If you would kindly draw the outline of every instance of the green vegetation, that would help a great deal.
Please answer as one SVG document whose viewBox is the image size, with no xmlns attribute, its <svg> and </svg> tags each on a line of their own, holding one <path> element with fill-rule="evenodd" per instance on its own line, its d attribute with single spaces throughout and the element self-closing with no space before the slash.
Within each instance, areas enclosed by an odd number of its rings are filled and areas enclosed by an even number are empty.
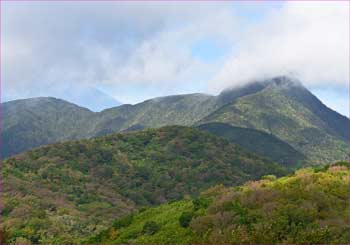
<svg viewBox="0 0 350 245">
<path fill-rule="evenodd" d="M 350 137 L 350 123 L 349 119 L 329 109 L 300 84 L 285 77 L 279 77 L 269 80 L 252 83 L 242 87 L 223 91 L 219 96 L 213 96 L 202 94 L 194 94 L 170 96 L 148 100 L 134 105 L 123 105 L 96 113 L 61 100 L 50 98 L 39 98 L 2 103 L 3 129 L 0 136 L 2 138 L 1 159 L 38 146 L 65 140 L 88 138 L 119 132 L 140 130 L 146 128 L 156 128 L 168 125 L 179 125 L 190 126 L 211 123 L 223 123 L 242 128 L 254 129 L 259 131 L 244 131 L 230 128 L 228 133 L 229 139 L 236 143 L 239 136 L 244 136 L 240 141 L 241 146 L 255 153 L 269 157 L 273 160 L 290 165 L 298 162 L 304 165 L 304 158 L 313 163 L 327 163 L 350 158 L 348 148 Z M 258 144 L 250 144 L 253 139 Z M 264 147 L 265 140 L 269 144 Z M 225 132 L 219 132 L 222 137 Z"/>
<path fill-rule="evenodd" d="M 251 181 L 242 186 L 229 188 L 220 185 L 203 192 L 200 199 L 179 201 L 146 210 L 135 214 L 132 222 L 127 227 L 119 228 L 111 227 L 98 235 L 91 238 L 88 242 L 111 244 L 129 243 L 146 244 L 239 244 L 346 244 L 350 242 L 350 162 L 342 162 L 329 166 L 303 169 L 299 170 L 293 175 L 277 179 L 270 176 L 258 181 Z M 142 233 L 143 225 L 155 221 L 159 226 L 157 232 L 152 235 Z"/>
<path fill-rule="evenodd" d="M 243 148 L 251 152 L 253 152 L 261 156 L 265 156 L 273 161 L 277 162 L 289 167 L 295 168 L 299 166 L 307 165 L 307 160 L 304 155 L 297 151 L 292 147 L 288 144 L 274 136 L 261 131 L 256 130 L 247 128 L 235 127 L 228 124 L 220 123 L 209 123 L 207 124 L 203 124 L 198 126 L 199 129 L 207 131 L 224 138 L 228 140 L 232 143 L 239 145 Z"/>
<path fill-rule="evenodd" d="M 156 128 L 169 125 L 175 125 L 190 126 L 221 106 L 216 102 L 216 98 L 217 97 L 203 94 L 189 94 L 185 95 L 177 95 L 151 99 L 135 105 L 124 105 L 103 111 L 97 115 L 96 125 L 94 128 L 94 135 L 103 135 L 109 133 L 121 131 L 139 130 L 145 128 Z"/>
<path fill-rule="evenodd" d="M 112 227 L 103 231 L 97 235 L 94 236 L 82 242 L 86 244 L 122 244 L 129 243 L 158 244 L 162 243 L 169 244 L 189 244 L 192 240 L 193 233 L 190 229 L 181 227 L 179 223 L 180 215 L 185 211 L 192 210 L 193 206 L 192 202 L 189 200 L 184 201 L 179 201 L 153 208 L 149 208 L 143 212 L 139 212 L 134 215 L 133 221 L 129 226 L 118 229 Z M 158 228 L 157 232 L 152 235 L 144 233 L 144 226 L 151 222 L 157 224 Z"/>
<path fill-rule="evenodd" d="M 1 142 L 0 157 L 3 158 L 20 153 L 32 148 L 61 140 L 81 138 L 88 136 L 85 131 L 93 116 L 93 112 L 70 103 L 59 99 L 49 98 L 33 98 L 31 99 L 19 100 L 8 102 L 1 104 L 2 129 L 0 133 Z"/>
<path fill-rule="evenodd" d="M 1 215 L 0 228 L 6 228 L 9 235 L 8 242 L 33 243 L 77 243 L 91 234 L 96 234 L 110 226 L 113 220 L 145 206 L 151 206 L 188 197 L 194 197 L 204 190 L 218 184 L 229 186 L 240 184 L 246 181 L 256 179 L 268 174 L 282 175 L 287 173 L 284 167 L 245 151 L 226 140 L 194 128 L 178 126 L 171 126 L 158 129 L 152 129 L 124 134 L 116 134 L 94 139 L 59 143 L 39 148 L 3 161 L 1 175 L 4 185 L 4 189 L 0 197 L 5 205 Z M 152 223 L 145 226 L 142 234 L 146 237 L 161 234 L 162 222 L 155 220 L 156 224 Z M 117 229 L 127 227 L 136 217 L 127 216 L 112 225 Z M 208 204 L 202 200 L 197 200 L 196 207 L 204 207 Z"/>
<path fill-rule="evenodd" d="M 193 124 L 219 107 L 215 102 L 215 97 L 202 94 L 189 94 L 185 95 L 171 96 L 149 100 L 135 105 L 123 105 L 100 112 L 96 113 L 62 100 L 53 98 L 39 98 L 20 100 L 8 102 L 1 104 L 2 109 L 3 127 L 1 133 L 2 145 L 0 155 L 3 158 L 31 149 L 35 147 L 64 140 L 81 139 L 105 135 L 117 132 L 139 130 L 145 128 L 156 128 L 168 125 L 183 125 L 187 126 Z"/>
<path fill-rule="evenodd" d="M 187 228 L 189 226 L 191 221 L 193 217 L 193 212 L 183 212 L 179 218 L 179 222 L 181 227 Z"/>
<path fill-rule="evenodd" d="M 350 139 L 350 123 L 349 119 L 336 113 L 325 106 L 306 89 L 299 84 L 282 77 L 265 84 L 264 88 L 257 92 L 243 97 L 240 97 L 222 107 L 200 121 L 198 124 L 202 124 L 210 122 L 219 122 L 228 124 L 239 127 L 251 128 L 271 134 L 284 141 L 303 154 L 313 163 L 319 164 L 323 164 L 341 160 L 345 160 L 350 158 L 348 146 Z"/>
<path fill-rule="evenodd" d="M 350 121 L 326 107 L 301 85 L 282 77 L 226 91 L 217 96 L 198 94 L 171 96 L 149 100 L 135 105 L 124 105 L 96 113 L 61 100 L 50 98 L 40 98 L 15 101 L 2 104 L 3 121 L 1 159 L 32 148 L 55 142 L 60 142 L 42 147 L 2 160 L 1 178 L 3 186 L 0 197 L 4 204 L 1 208 L 0 231 L 0 243 L 14 243 L 18 244 L 37 243 L 53 244 L 102 243 L 184 244 L 191 243 L 316 243 L 350 243 L 350 163 L 345 161 L 330 166 L 326 164 L 335 160 L 349 159 Z M 294 175 L 278 178 L 296 168 L 308 164 L 316 167 L 298 170 Z M 161 127 L 169 124 L 186 125 Z M 193 125 L 198 128 L 185 127 Z"/>
<path fill-rule="evenodd" d="M 153 235 L 159 231 L 160 229 L 160 225 L 158 224 L 154 221 L 148 221 L 144 224 L 142 233 L 146 235 Z"/>
</svg>

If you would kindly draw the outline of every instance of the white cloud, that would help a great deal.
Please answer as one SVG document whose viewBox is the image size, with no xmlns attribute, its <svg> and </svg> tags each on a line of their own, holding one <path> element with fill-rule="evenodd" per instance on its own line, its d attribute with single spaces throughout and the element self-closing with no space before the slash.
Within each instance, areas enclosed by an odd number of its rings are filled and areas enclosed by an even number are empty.
<svg viewBox="0 0 350 245">
<path fill-rule="evenodd" d="M 172 2 L 162 3 L 158 2 L 132 2 L 2 2 L 2 34 L 1 38 L 2 52 L 2 91 L 11 98 L 44 95 L 50 95 L 61 86 L 65 88 L 72 83 L 100 87 L 124 102 L 137 102 L 150 97 L 177 93 L 198 92 L 214 93 L 222 89 L 256 79 L 291 73 L 296 76 L 309 87 L 344 86 L 349 82 L 349 10 L 348 3 L 336 2 L 283 2 L 279 9 L 262 3 L 208 2 Z M 227 60 L 214 61 L 210 63 L 203 62 L 191 53 L 192 44 L 207 37 L 232 50 L 232 54 L 227 53 Z M 256 17 L 261 7 L 266 7 L 263 15 Z M 249 13 L 240 13 L 242 5 Z"/>
<path fill-rule="evenodd" d="M 349 4 L 338 2 L 287 2 L 282 8 L 271 13 L 269 17 L 246 30 L 239 41 L 239 51 L 231 56 L 213 81 L 213 85 L 218 89 L 248 82 L 252 80 L 279 75 L 292 74 L 300 79 L 305 85 L 310 86 L 337 85 L 347 85 L 349 81 Z"/>
<path fill-rule="evenodd" d="M 227 30 L 233 26 L 235 22 L 227 3 L 215 4 L 210 3 L 199 5 L 191 3 L 181 4 L 173 2 L 169 3 L 149 2 L 144 4 L 136 3 L 57 3 L 12 3 L 6 2 L 3 9 L 4 13 L 2 45 L 4 52 L 2 56 L 2 65 L 5 72 L 2 78 L 5 91 L 18 94 L 23 97 L 46 91 L 67 83 L 81 83 L 97 85 L 105 83 L 115 86 L 131 83 L 142 84 L 157 84 L 165 87 L 178 86 L 182 79 L 193 81 L 199 80 L 197 75 L 213 69 L 193 57 L 190 52 L 191 44 L 202 37 L 213 36 L 226 42 L 230 40 L 230 34 Z M 217 28 L 224 22 L 223 28 Z"/>
</svg>

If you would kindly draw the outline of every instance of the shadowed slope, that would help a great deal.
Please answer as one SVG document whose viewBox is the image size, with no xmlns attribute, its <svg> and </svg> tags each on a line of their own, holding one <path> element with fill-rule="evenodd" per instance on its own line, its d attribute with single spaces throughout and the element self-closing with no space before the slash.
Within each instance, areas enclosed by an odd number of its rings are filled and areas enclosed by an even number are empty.
<svg viewBox="0 0 350 245">
<path fill-rule="evenodd" d="M 297 151 L 292 147 L 288 144 L 274 136 L 261 131 L 256 130 L 247 128 L 235 127 L 228 124 L 220 123 L 210 123 L 204 124 L 198 126 L 199 129 L 207 131 L 224 138 L 228 140 L 232 143 L 239 145 L 243 148 L 249 151 L 257 154 L 263 156 L 267 157 L 274 161 L 282 164 L 288 167 L 295 168 L 302 165 L 306 163 L 307 161 L 304 155 Z"/>
</svg>

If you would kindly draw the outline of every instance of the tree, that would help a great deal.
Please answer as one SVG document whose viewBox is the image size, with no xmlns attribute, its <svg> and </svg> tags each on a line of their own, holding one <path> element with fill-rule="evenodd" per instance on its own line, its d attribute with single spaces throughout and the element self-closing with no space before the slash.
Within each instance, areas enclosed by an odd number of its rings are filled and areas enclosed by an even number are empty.
<svg viewBox="0 0 350 245">
<path fill-rule="evenodd" d="M 152 235 L 159 231 L 160 227 L 161 226 L 154 221 L 148 221 L 144 224 L 143 229 L 143 233 L 148 235 Z"/>
<path fill-rule="evenodd" d="M 183 212 L 179 218 L 179 222 L 182 227 L 187 228 L 189 225 L 193 217 L 193 213 L 191 212 Z"/>
</svg>

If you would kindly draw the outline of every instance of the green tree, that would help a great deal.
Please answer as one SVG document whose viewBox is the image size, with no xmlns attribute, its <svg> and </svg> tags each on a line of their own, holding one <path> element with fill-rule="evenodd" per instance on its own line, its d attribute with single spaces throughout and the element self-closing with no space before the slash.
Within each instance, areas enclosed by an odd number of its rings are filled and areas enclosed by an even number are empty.
<svg viewBox="0 0 350 245">
<path fill-rule="evenodd" d="M 179 222 L 182 227 L 187 228 L 189 225 L 193 217 L 193 213 L 191 212 L 183 212 L 179 218 Z"/>
<path fill-rule="evenodd" d="M 152 235 L 158 232 L 160 228 L 160 225 L 154 221 L 148 221 L 144 224 L 143 229 L 143 233 L 148 235 Z"/>
</svg>

